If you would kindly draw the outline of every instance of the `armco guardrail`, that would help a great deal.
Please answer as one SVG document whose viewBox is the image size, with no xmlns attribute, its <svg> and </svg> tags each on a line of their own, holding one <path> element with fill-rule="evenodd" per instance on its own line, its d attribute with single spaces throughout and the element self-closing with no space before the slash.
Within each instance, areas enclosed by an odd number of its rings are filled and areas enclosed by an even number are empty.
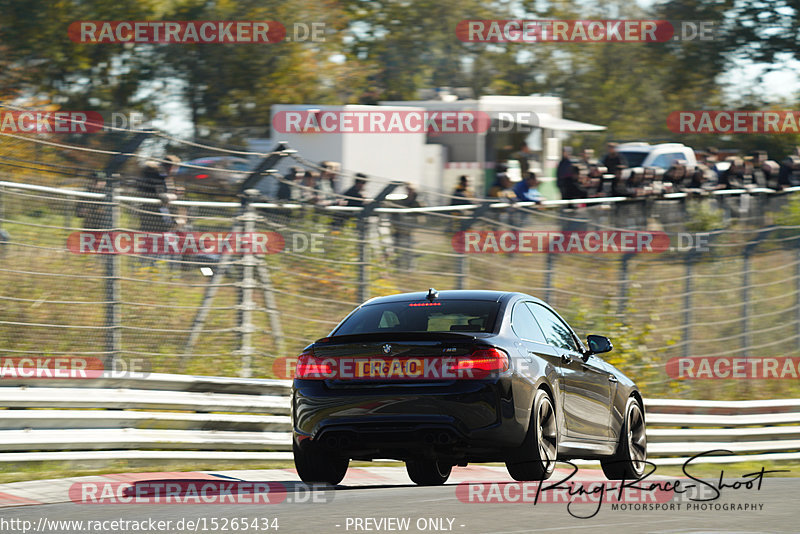
<svg viewBox="0 0 800 534">
<path fill-rule="evenodd" d="M 0 462 L 128 459 L 133 460 L 291 460 L 289 380 L 275 380 L 152 374 L 141 378 L 3 380 L 0 388 L 0 438 Z M 648 427 L 649 456 L 657 465 L 681 464 L 694 455 L 715 449 L 729 450 L 730 454 L 702 457 L 705 463 L 800 459 L 800 399 L 745 401 L 708 401 L 649 399 L 646 403 Z"/>
</svg>

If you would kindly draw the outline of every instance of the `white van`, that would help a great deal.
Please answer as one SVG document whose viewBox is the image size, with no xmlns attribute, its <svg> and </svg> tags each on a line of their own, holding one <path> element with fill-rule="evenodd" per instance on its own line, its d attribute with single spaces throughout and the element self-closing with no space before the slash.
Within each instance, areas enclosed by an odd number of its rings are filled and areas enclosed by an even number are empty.
<svg viewBox="0 0 800 534">
<path fill-rule="evenodd" d="M 645 167 L 654 167 L 666 170 L 677 160 L 684 160 L 688 169 L 694 169 L 697 164 L 695 154 L 693 149 L 682 144 L 678 143 L 665 143 L 652 145 L 642 142 L 634 142 L 632 143 L 624 143 L 618 145 L 617 150 L 627 161 L 628 168 Z"/>
</svg>

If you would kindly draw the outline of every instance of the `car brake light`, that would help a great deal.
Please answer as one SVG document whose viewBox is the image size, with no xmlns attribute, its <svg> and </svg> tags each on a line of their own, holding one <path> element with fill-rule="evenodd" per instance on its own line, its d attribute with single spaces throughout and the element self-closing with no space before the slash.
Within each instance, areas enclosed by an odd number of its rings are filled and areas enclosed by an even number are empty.
<svg viewBox="0 0 800 534">
<path fill-rule="evenodd" d="M 491 348 L 489 349 L 480 349 L 467 356 L 458 357 L 452 368 L 453 372 L 459 376 L 470 375 L 474 378 L 478 378 L 489 374 L 493 372 L 501 372 L 509 369 L 509 362 L 508 355 L 499 349 Z"/>
<path fill-rule="evenodd" d="M 308 351 L 303 353 L 298 357 L 295 374 L 295 378 L 313 380 L 324 380 L 331 377 L 334 373 L 333 365 L 328 359 L 327 361 L 316 357 L 312 351 Z"/>
<path fill-rule="evenodd" d="M 205 179 L 209 177 L 209 175 L 207 174 L 197 174 L 196 177 L 198 179 Z"/>
</svg>

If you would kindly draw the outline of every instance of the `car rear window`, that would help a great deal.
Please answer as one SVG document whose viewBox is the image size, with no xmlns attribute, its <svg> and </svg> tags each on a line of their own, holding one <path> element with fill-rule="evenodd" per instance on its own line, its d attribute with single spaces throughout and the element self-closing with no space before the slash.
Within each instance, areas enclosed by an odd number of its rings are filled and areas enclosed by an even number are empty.
<svg viewBox="0 0 800 534">
<path fill-rule="evenodd" d="M 373 304 L 364 306 L 347 318 L 333 334 L 338 336 L 367 333 L 396 332 L 490 332 L 494 330 L 494 325 L 500 303 L 493 301 L 454 300 L 435 300 L 431 302 L 424 300 Z"/>
<path fill-rule="evenodd" d="M 628 167 L 640 167 L 648 155 L 648 152 L 627 152 L 621 151 L 620 154 L 624 157 L 627 162 Z"/>
</svg>

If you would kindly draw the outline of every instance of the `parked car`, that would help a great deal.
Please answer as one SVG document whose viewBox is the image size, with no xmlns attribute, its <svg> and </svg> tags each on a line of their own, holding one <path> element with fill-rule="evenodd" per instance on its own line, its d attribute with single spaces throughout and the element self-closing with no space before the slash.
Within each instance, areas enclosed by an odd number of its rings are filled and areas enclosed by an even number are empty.
<svg viewBox="0 0 800 534">
<path fill-rule="evenodd" d="M 238 186 L 246 179 L 254 165 L 250 160 L 244 158 L 227 156 L 208 157 L 191 160 L 182 163 L 206 168 L 200 168 L 181 166 L 175 176 L 176 184 L 184 186 L 188 192 L 231 195 L 238 191 Z"/>
<path fill-rule="evenodd" d="M 454 466 L 470 463 L 503 461 L 514 480 L 544 480 L 552 474 L 557 459 L 599 459 L 608 479 L 633 479 L 643 474 L 646 457 L 645 413 L 642 395 L 632 380 L 597 355 L 613 349 L 608 338 L 590 334 L 585 345 L 570 326 L 544 301 L 523 293 L 492 291 L 428 291 L 373 298 L 352 311 L 330 334 L 306 347 L 298 360 L 292 395 L 293 447 L 296 468 L 302 481 L 337 484 L 345 475 L 350 460 L 390 458 L 404 461 L 411 480 L 420 485 L 444 484 Z"/>
</svg>

